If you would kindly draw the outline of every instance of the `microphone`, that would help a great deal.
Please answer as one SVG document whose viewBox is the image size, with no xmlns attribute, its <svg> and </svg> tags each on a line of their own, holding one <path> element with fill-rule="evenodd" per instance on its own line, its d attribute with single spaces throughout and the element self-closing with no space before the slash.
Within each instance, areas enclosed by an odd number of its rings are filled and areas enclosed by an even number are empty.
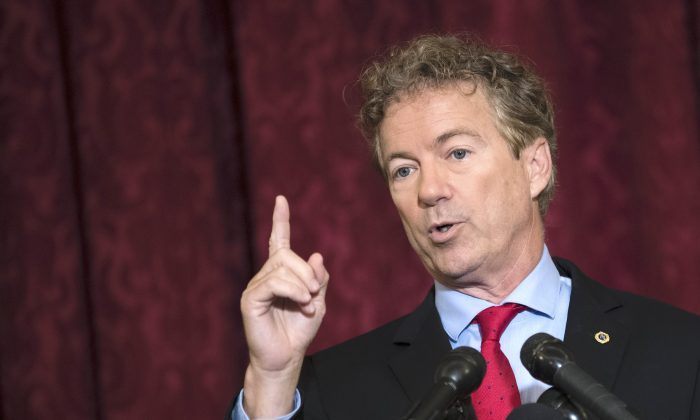
<svg viewBox="0 0 700 420">
<path fill-rule="evenodd" d="M 564 418 L 568 420 L 587 420 L 590 418 L 585 410 L 577 404 L 569 399 L 566 395 L 556 388 L 552 387 L 547 390 L 538 398 L 537 403 L 553 408 L 563 415 Z"/>
<path fill-rule="evenodd" d="M 506 420 L 567 420 L 568 418 L 558 411 L 553 408 L 537 403 L 531 403 L 527 404 L 524 404 L 516 408 L 507 416 Z"/>
<path fill-rule="evenodd" d="M 486 370 L 486 363 L 480 352 L 470 347 L 457 347 L 447 354 L 437 366 L 434 376 L 434 384 L 424 398 L 416 404 L 405 418 L 405 420 L 436 420 L 445 418 L 450 407 L 457 399 L 465 397 L 478 388 L 482 381 Z"/>
<path fill-rule="evenodd" d="M 521 350 L 521 360 L 523 364 L 533 377 L 558 388 L 602 420 L 639 420 L 626 409 L 626 404 L 607 390 L 583 370 L 574 363 L 572 354 L 564 345 L 562 341 L 545 333 L 538 333 L 527 339 Z"/>
</svg>

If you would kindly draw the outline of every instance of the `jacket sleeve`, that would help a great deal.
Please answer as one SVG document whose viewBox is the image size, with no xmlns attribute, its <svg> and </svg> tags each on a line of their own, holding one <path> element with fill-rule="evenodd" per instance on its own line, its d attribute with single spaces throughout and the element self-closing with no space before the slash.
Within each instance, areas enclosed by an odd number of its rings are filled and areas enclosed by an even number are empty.
<svg viewBox="0 0 700 420">
<path fill-rule="evenodd" d="M 301 407 L 294 418 L 296 420 L 327 420 L 328 418 L 323 408 L 321 395 L 316 376 L 312 357 L 307 356 L 304 361 L 298 387 L 301 395 Z"/>
</svg>

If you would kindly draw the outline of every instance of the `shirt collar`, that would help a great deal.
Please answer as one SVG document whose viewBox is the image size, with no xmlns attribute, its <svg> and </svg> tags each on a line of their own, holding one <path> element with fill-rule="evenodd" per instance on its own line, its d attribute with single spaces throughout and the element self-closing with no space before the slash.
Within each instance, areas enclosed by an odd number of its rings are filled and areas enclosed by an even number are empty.
<svg viewBox="0 0 700 420">
<path fill-rule="evenodd" d="M 556 303 L 559 292 L 560 275 L 545 245 L 542 255 L 537 265 L 513 291 L 501 303 L 518 303 L 526 306 L 529 311 L 543 315 L 553 319 L 556 308 Z M 436 306 L 446 332 L 452 340 L 456 341 L 459 335 L 482 310 L 494 305 L 490 302 L 467 295 L 445 286 L 436 281 L 435 286 L 436 293 L 435 298 Z"/>
</svg>

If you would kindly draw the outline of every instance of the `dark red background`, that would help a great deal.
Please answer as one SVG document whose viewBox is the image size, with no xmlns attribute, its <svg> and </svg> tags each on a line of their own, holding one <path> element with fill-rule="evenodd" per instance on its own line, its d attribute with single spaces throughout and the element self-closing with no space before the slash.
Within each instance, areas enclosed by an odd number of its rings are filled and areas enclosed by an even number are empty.
<svg viewBox="0 0 700 420">
<path fill-rule="evenodd" d="M 312 348 L 319 349 L 369 329 L 411 309 L 432 283 L 407 243 L 381 177 L 370 166 L 367 147 L 353 124 L 358 102 L 354 82 L 363 64 L 387 46 L 424 32 L 467 31 L 529 57 L 548 81 L 556 101 L 560 144 L 560 188 L 547 220 L 547 241 L 553 254 L 570 258 L 605 284 L 648 295 L 700 314 L 700 284 L 696 266 L 700 260 L 700 94 L 700 0 L 553 1 L 248 1 L 201 0 L 154 1 L 122 0 L 74 1 L 4 0 L 0 10 L 0 419 L 166 419 L 221 418 L 239 386 L 246 358 L 238 305 L 241 289 L 265 257 L 274 194 L 284 193 L 292 205 L 293 247 L 305 257 L 316 249 L 324 254 L 332 277 L 328 316 Z"/>
</svg>

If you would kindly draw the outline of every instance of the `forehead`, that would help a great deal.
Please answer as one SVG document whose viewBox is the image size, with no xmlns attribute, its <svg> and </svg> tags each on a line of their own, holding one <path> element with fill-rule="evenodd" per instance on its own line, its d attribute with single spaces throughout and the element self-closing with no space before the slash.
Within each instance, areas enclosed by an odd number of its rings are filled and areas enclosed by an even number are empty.
<svg viewBox="0 0 700 420">
<path fill-rule="evenodd" d="M 471 83 L 452 84 L 441 88 L 427 89 L 402 95 L 387 107 L 384 118 L 379 128 L 379 143 L 380 149 L 390 148 L 406 141 L 413 141 L 417 140 L 430 141 L 434 140 L 445 133 L 457 129 L 481 133 L 485 136 L 492 136 L 497 134 L 493 109 L 484 93 L 483 89 Z"/>
</svg>

